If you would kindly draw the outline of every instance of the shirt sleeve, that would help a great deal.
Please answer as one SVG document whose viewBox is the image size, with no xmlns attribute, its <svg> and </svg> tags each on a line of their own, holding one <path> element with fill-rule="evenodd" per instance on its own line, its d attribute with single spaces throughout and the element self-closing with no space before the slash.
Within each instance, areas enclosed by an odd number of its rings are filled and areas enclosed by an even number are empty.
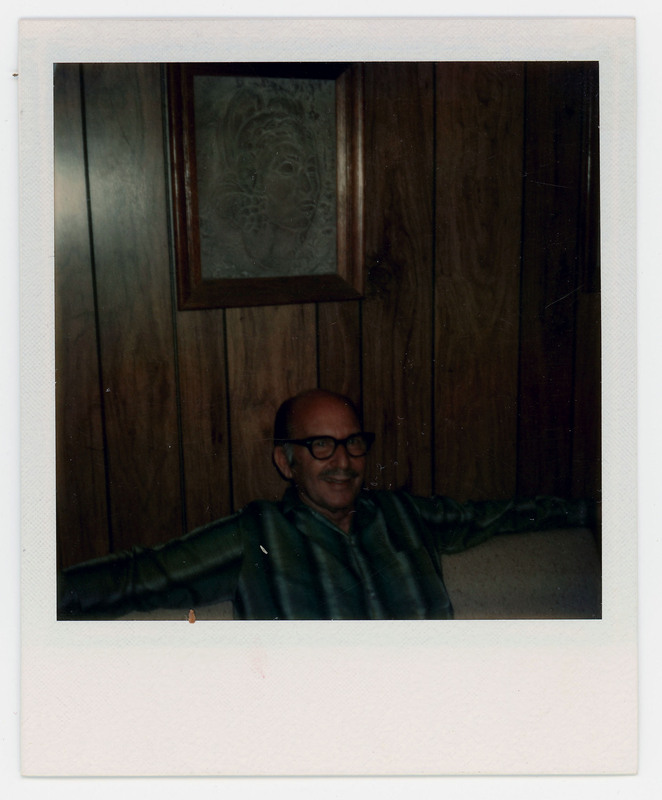
<svg viewBox="0 0 662 800">
<path fill-rule="evenodd" d="M 153 548 L 136 548 L 80 564 L 67 569 L 58 575 L 58 619 L 112 619 L 134 610 L 144 611 L 159 608 L 178 608 L 193 607 L 233 599 L 243 556 L 243 543 L 241 531 L 241 513 L 198 529 L 180 538 Z"/>
<path fill-rule="evenodd" d="M 591 527 L 596 523 L 595 503 L 587 499 L 569 500 L 555 497 L 543 496 L 523 500 L 489 501 L 460 503 L 442 496 L 436 496 L 429 499 L 415 498 L 417 509 L 432 536 L 436 548 L 439 553 L 450 554 L 463 551 L 481 543 L 496 535 L 502 534 L 576 527 Z"/>
</svg>

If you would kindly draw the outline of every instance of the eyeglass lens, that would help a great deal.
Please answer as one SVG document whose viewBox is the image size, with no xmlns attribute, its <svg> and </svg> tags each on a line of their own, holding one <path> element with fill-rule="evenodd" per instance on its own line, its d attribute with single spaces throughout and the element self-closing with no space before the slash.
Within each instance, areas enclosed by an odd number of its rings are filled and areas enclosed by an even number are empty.
<svg viewBox="0 0 662 800">
<path fill-rule="evenodd" d="M 362 456 L 368 451 L 368 443 L 363 436 L 357 435 L 344 440 L 336 440 L 331 437 L 321 437 L 311 441 L 310 446 L 312 455 L 316 458 L 323 459 L 331 457 L 335 451 L 338 444 L 344 444 L 346 449 L 350 456 Z"/>
</svg>

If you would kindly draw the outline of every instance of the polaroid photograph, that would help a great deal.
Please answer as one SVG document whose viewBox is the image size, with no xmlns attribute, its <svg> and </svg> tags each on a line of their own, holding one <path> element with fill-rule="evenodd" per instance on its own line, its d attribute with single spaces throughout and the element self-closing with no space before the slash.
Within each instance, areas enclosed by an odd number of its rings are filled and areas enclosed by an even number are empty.
<svg viewBox="0 0 662 800">
<path fill-rule="evenodd" d="M 635 494 L 635 23 L 627 19 L 250 19 L 193 20 L 25 20 L 20 25 L 22 433 L 22 765 L 25 776 L 149 776 L 624 775 L 637 771 L 636 519 L 627 511 Z"/>
</svg>

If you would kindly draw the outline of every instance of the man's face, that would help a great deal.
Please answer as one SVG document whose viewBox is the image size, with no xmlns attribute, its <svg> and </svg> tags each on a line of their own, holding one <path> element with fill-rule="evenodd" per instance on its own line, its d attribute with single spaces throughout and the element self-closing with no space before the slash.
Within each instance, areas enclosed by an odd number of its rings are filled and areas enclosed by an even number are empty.
<svg viewBox="0 0 662 800">
<path fill-rule="evenodd" d="M 292 480 L 303 502 L 314 508 L 337 524 L 352 514 L 357 496 L 363 487 L 366 457 L 350 457 L 343 445 L 338 445 L 333 455 L 327 460 L 316 460 L 305 446 L 294 445 L 294 455 L 292 464 L 286 466 L 279 462 L 279 466 L 284 475 Z M 351 408 L 336 398 L 322 396 L 304 399 L 296 405 L 291 434 L 292 439 L 304 439 L 314 436 L 331 436 L 337 439 L 343 439 L 361 430 L 359 422 Z"/>
</svg>

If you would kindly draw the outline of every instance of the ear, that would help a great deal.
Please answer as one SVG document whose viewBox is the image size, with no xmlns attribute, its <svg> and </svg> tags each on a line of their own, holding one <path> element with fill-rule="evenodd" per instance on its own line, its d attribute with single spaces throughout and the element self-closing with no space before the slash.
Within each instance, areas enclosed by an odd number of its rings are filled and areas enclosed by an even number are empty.
<svg viewBox="0 0 662 800">
<path fill-rule="evenodd" d="M 285 479 L 290 480 L 293 478 L 293 474 L 285 452 L 283 446 L 275 446 L 273 453 L 273 460 L 278 470 Z"/>
</svg>

